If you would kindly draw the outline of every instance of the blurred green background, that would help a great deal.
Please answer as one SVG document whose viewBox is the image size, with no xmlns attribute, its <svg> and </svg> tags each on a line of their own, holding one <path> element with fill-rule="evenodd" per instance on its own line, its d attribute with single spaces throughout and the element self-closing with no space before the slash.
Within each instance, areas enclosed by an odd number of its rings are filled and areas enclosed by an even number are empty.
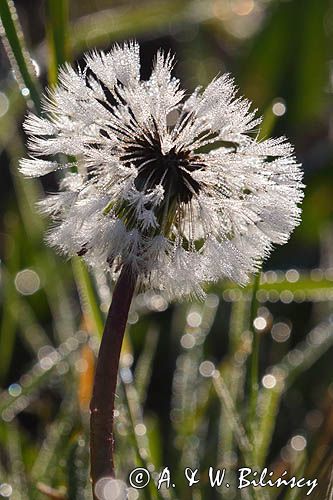
<svg viewBox="0 0 333 500">
<path fill-rule="evenodd" d="M 40 182 L 23 179 L 18 172 L 18 160 L 26 154 L 22 121 L 39 89 L 57 82 L 57 66 L 68 60 L 82 62 L 82 54 L 93 47 L 108 49 L 113 43 L 135 38 L 141 44 L 142 78 L 148 78 L 156 49 L 161 47 L 176 54 L 175 73 L 188 90 L 208 83 L 215 75 L 230 71 L 241 91 L 265 117 L 263 135 L 287 135 L 304 170 L 306 189 L 302 223 L 287 245 L 277 249 L 264 266 L 259 290 L 255 290 L 256 305 L 250 287 L 241 289 L 224 282 L 208 289 L 205 303 L 168 304 L 164 297 L 150 292 L 139 295 L 133 303 L 123 355 L 117 407 L 116 461 L 119 478 L 127 483 L 128 472 L 136 466 L 170 467 L 176 488 L 159 492 L 151 485 L 143 490 L 129 489 L 128 498 L 216 499 L 221 498 L 306 498 L 305 490 L 279 490 L 251 492 L 209 487 L 206 471 L 209 465 L 234 471 L 250 460 L 241 438 L 243 427 L 252 435 L 248 422 L 248 364 L 253 334 L 260 336 L 259 391 L 255 433 L 257 455 L 255 463 L 275 471 L 318 478 L 319 484 L 309 498 L 333 498 L 329 483 L 333 459 L 333 372 L 332 367 L 333 323 L 333 171 L 332 167 L 333 7 L 331 0 L 230 0 L 110 1 L 20 0 L 9 4 L 21 39 L 32 57 L 31 74 L 36 73 L 35 93 L 12 67 L 17 63 L 5 37 L 0 49 L 0 127 L 1 201 L 0 244 L 1 266 L 0 299 L 1 324 L 0 328 L 0 497 L 20 499 L 64 498 L 81 500 L 90 498 L 88 455 L 88 409 L 94 361 L 102 321 L 110 300 L 110 284 L 103 274 L 90 278 L 81 261 L 65 262 L 44 245 L 43 236 L 48 224 L 36 213 L 35 204 L 44 191 L 56 191 L 59 178 L 53 173 Z M 201 468 L 203 480 L 195 488 L 188 488 L 182 472 L 185 466 Z M 220 372 L 219 378 L 211 377 L 215 366 Z"/>
</svg>

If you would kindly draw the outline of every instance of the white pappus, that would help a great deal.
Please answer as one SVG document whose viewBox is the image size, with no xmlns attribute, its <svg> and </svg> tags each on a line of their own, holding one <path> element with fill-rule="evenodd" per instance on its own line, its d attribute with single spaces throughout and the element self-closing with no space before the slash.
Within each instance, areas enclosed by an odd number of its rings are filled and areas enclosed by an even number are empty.
<svg viewBox="0 0 333 500">
<path fill-rule="evenodd" d="M 133 41 L 121 46 L 116 45 L 108 52 L 92 52 L 85 56 L 86 68 L 75 70 L 68 65 L 61 69 L 58 86 L 48 92 L 43 102 L 43 116 L 28 115 L 24 127 L 29 137 L 30 158 L 21 160 L 20 170 L 25 176 L 38 177 L 59 169 L 66 169 L 59 192 L 45 198 L 40 204 L 42 210 L 52 217 L 54 223 L 46 239 L 66 255 L 81 255 L 90 265 L 105 268 L 115 277 L 123 264 L 131 265 L 142 285 L 165 291 L 168 297 L 203 296 L 202 284 L 225 277 L 243 285 L 276 244 L 284 244 L 300 220 L 300 203 L 303 196 L 302 172 L 294 157 L 293 148 L 285 138 L 258 141 L 258 128 L 261 120 L 256 118 L 248 100 L 236 96 L 236 90 L 230 75 L 217 76 L 205 89 L 198 88 L 189 97 L 181 90 L 179 81 L 171 75 L 174 60 L 169 54 L 157 53 L 150 78 L 146 82 L 140 78 L 139 45 Z"/>
</svg>

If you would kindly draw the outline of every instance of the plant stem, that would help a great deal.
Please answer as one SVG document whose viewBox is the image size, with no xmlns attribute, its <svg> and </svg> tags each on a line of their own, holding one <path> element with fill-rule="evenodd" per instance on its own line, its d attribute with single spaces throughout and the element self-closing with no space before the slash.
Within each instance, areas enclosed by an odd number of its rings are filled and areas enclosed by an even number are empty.
<svg viewBox="0 0 333 500">
<path fill-rule="evenodd" d="M 250 328 L 253 334 L 252 347 L 252 351 L 250 357 L 250 383 L 249 392 L 250 390 L 249 399 L 249 434 L 251 441 L 253 452 L 253 466 L 256 462 L 256 434 L 257 408 L 258 392 L 259 388 L 258 384 L 259 374 L 259 352 L 260 342 L 259 333 L 255 331 L 253 323 L 257 312 L 257 299 L 256 297 L 259 286 L 261 273 L 259 271 L 254 279 L 251 303 L 250 320 Z"/>
<path fill-rule="evenodd" d="M 93 497 L 97 500 L 95 493 L 95 487 L 98 480 L 104 477 L 115 477 L 113 456 L 114 444 L 113 424 L 114 420 L 114 404 L 119 362 L 123 338 L 130 306 L 135 288 L 137 277 L 128 267 L 124 266 L 114 290 L 111 304 L 104 329 L 96 367 L 92 400 L 90 406 L 91 415 L 90 424 L 90 432 L 91 473 L 93 492 Z"/>
</svg>

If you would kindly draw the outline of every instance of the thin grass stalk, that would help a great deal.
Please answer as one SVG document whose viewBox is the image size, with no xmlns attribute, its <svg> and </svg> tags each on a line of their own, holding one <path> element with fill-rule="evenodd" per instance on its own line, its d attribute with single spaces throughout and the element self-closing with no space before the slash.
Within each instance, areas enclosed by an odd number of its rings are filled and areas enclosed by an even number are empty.
<svg viewBox="0 0 333 500">
<path fill-rule="evenodd" d="M 326 500 L 333 500 L 333 469 L 332 467 L 329 484 L 327 492 L 325 499 Z"/>
<path fill-rule="evenodd" d="M 251 302 L 250 317 L 250 328 L 253 334 L 252 341 L 252 350 L 249 359 L 249 374 L 250 378 L 249 383 L 249 397 L 248 420 L 248 425 L 249 435 L 252 446 L 252 455 L 253 465 L 256 465 L 256 430 L 257 408 L 259 389 L 259 361 L 260 339 L 258 332 L 256 332 L 253 324 L 257 311 L 257 293 L 260 281 L 260 272 L 258 272 L 254 279 Z"/>
<path fill-rule="evenodd" d="M 230 345 L 229 352 L 230 360 L 220 371 L 225 378 L 227 387 L 228 387 L 235 406 L 237 409 L 238 400 L 242 391 L 245 377 L 245 367 L 246 357 L 242 363 L 236 362 L 236 355 L 243 343 L 242 339 L 242 335 L 248 320 L 249 311 L 248 302 L 241 297 L 238 301 L 233 302 L 232 305 L 229 327 L 229 341 Z M 234 441 L 233 430 L 225 416 L 224 412 L 221 410 L 219 425 L 220 429 L 219 434 L 218 457 L 218 465 L 225 466 L 228 462 L 228 458 L 234 451 L 235 444 Z"/>
<path fill-rule="evenodd" d="M 152 371 L 153 366 L 153 362 L 156 351 L 160 333 L 159 329 L 154 325 L 150 325 L 145 338 L 144 346 L 136 364 L 134 375 L 136 381 L 136 385 L 138 394 L 138 399 L 141 405 L 144 406 L 147 396 L 148 388 Z"/>
<path fill-rule="evenodd" d="M 71 59 L 70 54 L 70 48 L 68 32 L 69 30 L 69 5 L 68 0 L 48 0 L 46 3 L 46 30 L 48 42 L 49 55 L 48 80 L 50 85 L 56 85 L 58 80 L 59 67 Z"/>
<path fill-rule="evenodd" d="M 74 277 L 79 295 L 82 311 L 89 319 L 90 324 L 88 326 L 88 331 L 92 330 L 101 338 L 103 331 L 103 320 L 101 311 L 96 298 L 96 293 L 94 288 L 86 266 L 84 262 L 81 258 L 77 257 L 71 260 Z"/>
<path fill-rule="evenodd" d="M 217 395 L 220 400 L 223 407 L 230 426 L 232 427 L 239 449 L 240 453 L 245 464 L 250 464 L 250 458 L 253 453 L 253 446 L 249 439 L 249 438 L 235 407 L 234 402 L 226 384 L 225 383 L 222 376 L 219 371 L 216 370 L 212 377 L 212 383 Z M 263 489 L 253 489 L 251 496 L 254 500 L 267 500 L 268 496 Z M 242 491 L 247 496 L 246 490 Z"/>
<path fill-rule="evenodd" d="M 252 446 L 248 438 L 245 428 L 244 428 L 236 409 L 232 398 L 226 385 L 220 373 L 216 371 L 212 378 L 213 385 L 220 400 L 223 405 L 230 426 L 233 428 L 237 442 L 239 448 L 245 463 L 248 463 L 248 457 L 252 450 Z"/>
<path fill-rule="evenodd" d="M 91 415 L 90 428 L 91 433 L 90 440 L 91 466 L 91 474 L 94 500 L 98 500 L 94 490 L 98 480 L 105 477 L 115 478 L 114 457 L 114 434 L 113 430 L 114 416 L 114 404 L 120 354 L 130 306 L 136 285 L 137 277 L 128 267 L 124 266 L 115 287 L 103 334 L 97 362 L 92 399 L 90 406 Z"/>
<path fill-rule="evenodd" d="M 87 479 L 86 471 L 89 467 L 88 462 L 89 458 L 88 447 L 83 435 L 78 434 L 75 442 L 71 444 L 67 464 L 67 499 L 76 500 L 88 500 L 90 497 L 90 485 Z M 89 490 L 87 490 L 89 486 Z"/>
<path fill-rule="evenodd" d="M 0 16 L 1 20 L 0 27 L 0 34 L 19 83 L 21 80 L 21 87 L 26 86 L 29 91 L 31 99 L 37 111 L 40 112 L 40 106 L 39 87 L 34 74 L 34 70 L 29 56 L 25 48 L 22 30 L 19 25 L 18 16 L 14 4 L 11 0 L 0 0 Z"/>
<path fill-rule="evenodd" d="M 142 409 L 139 402 L 138 395 L 135 385 L 131 382 L 127 383 L 121 377 L 121 381 L 125 400 L 131 427 L 132 437 L 136 455 L 139 466 L 149 470 L 152 464 L 148 462 L 146 457 L 151 455 L 149 448 L 148 440 L 144 439 L 135 432 L 135 428 L 137 424 L 143 424 Z M 154 482 L 149 482 L 148 487 L 143 488 L 142 495 L 148 500 L 164 498 L 157 488 Z"/>
<path fill-rule="evenodd" d="M 15 244 L 11 253 L 7 249 L 8 245 L 5 244 L 5 254 L 7 258 L 6 260 L 11 269 L 9 270 L 2 264 L 2 284 L 3 288 L 6 292 L 3 297 L 2 312 L 2 316 L 0 324 L 0 379 L 1 383 L 5 383 L 11 364 L 14 350 L 16 335 L 16 322 L 15 320 L 17 316 L 17 294 L 14 283 L 14 277 L 19 268 L 18 267 L 18 249 Z M 11 233 L 14 237 L 18 235 L 17 227 L 17 223 L 13 217 L 10 224 L 8 224 L 9 214 L 7 214 L 7 220 L 6 229 L 12 229 Z M 11 306 L 16 309 L 15 316 L 11 313 Z"/>
<path fill-rule="evenodd" d="M 15 422 L 11 422 L 6 424 L 6 431 L 7 443 L 6 450 L 8 454 L 8 460 L 10 464 L 10 478 L 8 478 L 13 489 L 12 500 L 29 500 L 29 486 L 27 480 L 27 476 L 22 453 L 22 442 L 19 428 Z M 3 480 L 2 476 L 0 480 Z"/>
<path fill-rule="evenodd" d="M 256 465 L 259 467 L 263 467 L 268 453 L 269 447 L 271 443 L 281 399 L 285 386 L 283 378 L 276 375 L 276 385 L 272 388 L 268 389 L 264 388 L 260 390 L 258 407 L 263 409 L 263 415 L 258 417 L 257 432 L 258 439 L 257 437 Z"/>
</svg>

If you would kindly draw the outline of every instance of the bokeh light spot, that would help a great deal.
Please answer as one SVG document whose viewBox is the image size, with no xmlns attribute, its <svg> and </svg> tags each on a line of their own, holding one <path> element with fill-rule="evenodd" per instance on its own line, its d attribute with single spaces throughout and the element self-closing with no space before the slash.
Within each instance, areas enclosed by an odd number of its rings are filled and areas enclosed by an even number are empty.
<svg viewBox="0 0 333 500">
<path fill-rule="evenodd" d="M 286 109 L 287 109 L 284 101 L 280 99 L 276 99 L 278 100 L 275 100 L 272 106 L 272 111 L 274 114 L 274 115 L 279 117 L 284 115 L 286 113 Z"/>
<path fill-rule="evenodd" d="M 202 318 L 201 314 L 196 311 L 191 311 L 187 316 L 187 323 L 189 326 L 194 328 L 200 326 L 202 319 Z"/>
<path fill-rule="evenodd" d="M 34 270 L 30 269 L 25 269 L 19 272 L 18 272 L 15 278 L 15 286 L 18 292 L 24 295 L 31 295 L 35 293 L 40 287 L 40 279 L 38 275 Z"/>
<path fill-rule="evenodd" d="M 180 342 L 182 347 L 186 349 L 190 349 L 194 347 L 195 343 L 195 339 L 193 335 L 191 334 L 184 334 L 181 338 Z"/>
<path fill-rule="evenodd" d="M 147 431 L 146 426 L 144 424 L 140 423 L 135 426 L 135 431 L 136 435 L 141 436 L 145 435 Z"/>
<path fill-rule="evenodd" d="M 304 436 L 300 435 L 297 435 L 292 438 L 290 443 L 292 448 L 296 451 L 302 451 L 306 448 L 307 442 Z"/>
<path fill-rule="evenodd" d="M 28 88 L 26 87 L 25 87 L 21 89 L 21 93 L 23 97 L 28 97 L 30 94 L 30 92 Z"/>
<path fill-rule="evenodd" d="M 9 498 L 12 494 L 13 493 L 13 489 L 11 485 L 7 483 L 2 483 L 0 486 L 0 495 L 3 497 Z"/>
<path fill-rule="evenodd" d="M 15 397 L 19 396 L 22 392 L 22 389 L 20 385 L 16 383 L 12 383 L 8 388 L 8 392 L 11 396 Z"/>
<path fill-rule="evenodd" d="M 275 387 L 277 382 L 275 376 L 274 376 L 271 374 L 267 374 L 262 378 L 262 382 L 263 386 L 267 389 L 271 389 Z"/>
<path fill-rule="evenodd" d="M 266 328 L 267 324 L 267 322 L 266 318 L 262 317 L 263 316 L 259 316 L 254 319 L 253 324 L 254 328 L 258 331 L 262 331 Z"/>
<path fill-rule="evenodd" d="M 276 342 L 281 343 L 286 342 L 289 338 L 291 333 L 291 329 L 289 325 L 283 322 L 278 322 L 273 325 L 271 332 L 272 337 Z"/>
<path fill-rule="evenodd" d="M 126 484 L 122 481 L 111 478 L 106 477 L 98 480 L 95 487 L 95 493 L 96 497 L 100 500 L 123 500 L 126 496 L 126 488 L 127 490 Z"/>
<path fill-rule="evenodd" d="M 200 374 L 204 377 L 210 377 L 214 375 L 215 371 L 215 366 L 211 361 L 205 360 L 207 361 L 204 361 L 200 364 L 199 369 Z"/>
</svg>

